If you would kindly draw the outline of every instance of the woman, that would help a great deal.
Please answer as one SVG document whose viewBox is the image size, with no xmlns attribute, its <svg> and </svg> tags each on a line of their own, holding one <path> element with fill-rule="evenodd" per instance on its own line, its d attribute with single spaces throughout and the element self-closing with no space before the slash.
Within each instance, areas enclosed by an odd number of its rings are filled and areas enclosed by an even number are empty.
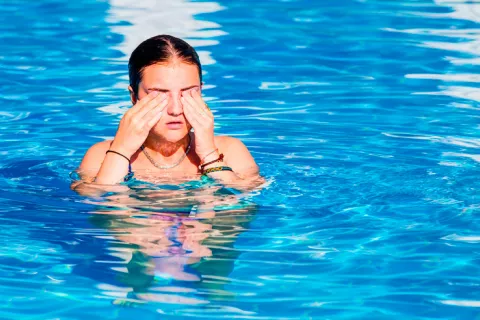
<svg viewBox="0 0 480 320">
<path fill-rule="evenodd" d="M 248 189 L 263 183 L 257 165 L 247 149 L 240 140 L 231 137 L 214 135 L 214 121 L 213 114 L 201 98 L 202 72 L 198 55 L 192 47 L 182 40 L 171 36 L 161 35 L 146 40 L 133 51 L 129 61 L 130 96 L 133 107 L 127 111 L 121 120 L 114 139 L 97 143 L 88 150 L 80 165 L 79 170 L 82 180 L 89 183 L 78 182 L 71 185 L 77 192 L 87 195 L 98 195 L 108 191 L 122 191 L 125 186 L 113 186 L 129 178 L 134 173 L 140 180 L 157 181 L 166 176 L 170 180 L 183 181 L 202 174 L 235 188 Z M 234 242 L 235 237 L 246 225 L 256 211 L 255 206 L 242 204 L 237 196 L 231 198 L 220 192 L 221 187 L 174 189 L 142 188 L 135 184 L 131 189 L 139 192 L 122 194 L 115 193 L 102 198 L 103 202 L 91 202 L 101 208 L 93 211 L 92 220 L 111 231 L 114 238 L 112 245 L 122 247 L 122 253 L 130 253 L 126 266 L 128 272 L 124 276 L 124 283 L 131 287 L 137 300 L 150 300 L 155 298 L 148 290 L 158 276 L 185 281 L 198 281 L 202 273 L 209 274 L 216 271 L 223 279 L 233 267 L 238 251 L 225 249 Z M 204 262 L 201 258 L 213 255 L 221 243 L 220 261 Z M 207 282 L 198 285 L 210 287 L 212 292 L 218 291 L 216 284 Z M 234 204 L 236 209 L 228 209 L 228 204 Z M 207 239 L 211 235 L 215 235 L 213 240 Z M 197 272 L 189 272 L 194 266 Z M 214 224 L 213 218 L 221 221 Z M 216 262 L 215 268 L 209 265 Z"/>
<path fill-rule="evenodd" d="M 86 180 L 98 185 L 112 185 L 120 183 L 137 171 L 148 171 L 152 174 L 167 174 L 172 179 L 202 174 L 223 183 L 242 187 L 263 182 L 259 175 L 259 169 L 247 148 L 240 140 L 231 137 L 214 135 L 214 116 L 201 97 L 202 77 L 202 68 L 196 51 L 183 40 L 167 35 L 159 35 L 142 42 L 133 52 L 129 61 L 129 76 L 130 84 L 128 88 L 133 107 L 127 111 L 121 120 L 114 139 L 97 143 L 88 150 L 80 164 L 79 171 Z"/>
</svg>

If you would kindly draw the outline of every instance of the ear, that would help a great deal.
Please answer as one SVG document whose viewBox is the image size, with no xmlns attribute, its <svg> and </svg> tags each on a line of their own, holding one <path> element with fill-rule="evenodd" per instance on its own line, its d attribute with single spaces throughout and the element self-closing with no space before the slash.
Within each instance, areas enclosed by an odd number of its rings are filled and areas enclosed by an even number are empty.
<svg viewBox="0 0 480 320">
<path fill-rule="evenodd" d="M 135 105 L 137 101 L 137 99 L 132 87 L 129 84 L 128 89 L 130 94 L 130 98 L 133 106 L 134 105 Z"/>
</svg>

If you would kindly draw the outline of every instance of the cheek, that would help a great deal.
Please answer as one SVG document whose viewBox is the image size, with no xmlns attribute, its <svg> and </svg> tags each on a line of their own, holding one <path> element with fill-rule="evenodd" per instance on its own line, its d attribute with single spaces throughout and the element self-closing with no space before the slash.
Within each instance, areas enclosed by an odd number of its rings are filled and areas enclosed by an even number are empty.
<svg viewBox="0 0 480 320">
<path fill-rule="evenodd" d="M 157 133 L 164 131 L 162 130 L 162 126 L 161 119 L 158 123 L 157 121 L 157 125 L 156 123 L 151 130 Z"/>
</svg>

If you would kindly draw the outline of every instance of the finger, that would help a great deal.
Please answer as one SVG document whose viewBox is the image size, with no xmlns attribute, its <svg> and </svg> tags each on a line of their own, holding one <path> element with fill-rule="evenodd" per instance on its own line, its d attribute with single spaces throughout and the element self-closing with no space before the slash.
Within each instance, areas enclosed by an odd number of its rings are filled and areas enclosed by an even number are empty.
<svg viewBox="0 0 480 320">
<path fill-rule="evenodd" d="M 205 116 L 209 117 L 212 116 L 208 113 L 203 100 L 200 95 L 196 91 L 192 90 L 191 91 L 186 93 L 186 97 L 192 106 L 194 106 L 199 113 Z"/>
<path fill-rule="evenodd" d="M 212 117 L 213 117 L 213 114 L 210 109 L 204 101 L 199 92 L 200 91 L 194 90 L 193 89 L 191 94 L 194 99 L 202 110 L 208 115 Z"/>
<path fill-rule="evenodd" d="M 199 91 L 197 90 L 191 90 L 190 94 L 193 99 L 200 110 L 213 117 L 213 115 L 205 102 L 202 97 Z"/>
<path fill-rule="evenodd" d="M 165 108 L 168 104 L 168 98 L 167 98 L 163 100 L 159 103 L 159 104 L 146 113 L 142 118 L 143 121 L 148 122 L 151 118 L 155 116 L 159 113 L 163 113 L 163 112 Z"/>
<path fill-rule="evenodd" d="M 199 113 L 198 107 L 194 104 L 193 105 L 193 101 L 187 97 L 182 97 L 184 106 L 184 109 L 189 113 L 190 117 L 194 120 L 198 120 L 200 122 L 206 119 L 206 116 L 203 116 L 200 111 Z"/>
<path fill-rule="evenodd" d="M 158 107 L 151 111 L 150 117 L 147 119 L 146 126 L 147 126 L 146 129 L 150 130 L 161 118 L 163 115 L 165 107 L 168 105 L 168 101 L 167 99 L 163 101 Z"/>
<path fill-rule="evenodd" d="M 195 113 L 194 107 L 193 107 L 188 103 L 184 97 L 181 97 L 181 101 L 184 109 L 184 113 L 188 121 L 194 128 L 194 129 L 200 125 L 201 125 L 201 121 L 198 120 L 199 116 L 199 115 Z"/>
<path fill-rule="evenodd" d="M 188 121 L 192 126 L 197 123 L 196 122 L 195 119 L 197 116 L 196 114 L 192 112 L 192 108 L 190 105 L 183 96 L 179 98 L 182 104 L 184 112 L 184 114 Z"/>
<path fill-rule="evenodd" d="M 185 100 L 192 109 L 192 112 L 203 118 L 207 118 L 209 117 L 206 113 L 202 111 L 199 105 L 190 94 L 185 94 L 184 97 Z"/>
<path fill-rule="evenodd" d="M 143 106 L 155 98 L 159 95 L 159 92 L 157 91 L 152 91 L 146 96 L 141 99 L 137 100 L 136 104 L 132 107 L 129 111 L 132 115 L 137 113 Z"/>
<path fill-rule="evenodd" d="M 143 118 L 145 115 L 167 99 L 167 95 L 165 93 L 161 93 L 153 99 L 146 103 L 142 108 L 137 111 L 136 115 Z"/>
</svg>

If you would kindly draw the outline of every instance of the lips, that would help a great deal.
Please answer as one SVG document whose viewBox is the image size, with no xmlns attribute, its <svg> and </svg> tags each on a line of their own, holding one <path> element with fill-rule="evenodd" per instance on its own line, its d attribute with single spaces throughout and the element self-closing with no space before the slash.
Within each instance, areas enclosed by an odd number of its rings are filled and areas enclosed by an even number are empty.
<svg viewBox="0 0 480 320">
<path fill-rule="evenodd" d="M 171 122 L 167 122 L 166 125 L 167 128 L 173 130 L 177 130 L 183 128 L 183 122 L 181 121 L 169 121 Z"/>
</svg>

